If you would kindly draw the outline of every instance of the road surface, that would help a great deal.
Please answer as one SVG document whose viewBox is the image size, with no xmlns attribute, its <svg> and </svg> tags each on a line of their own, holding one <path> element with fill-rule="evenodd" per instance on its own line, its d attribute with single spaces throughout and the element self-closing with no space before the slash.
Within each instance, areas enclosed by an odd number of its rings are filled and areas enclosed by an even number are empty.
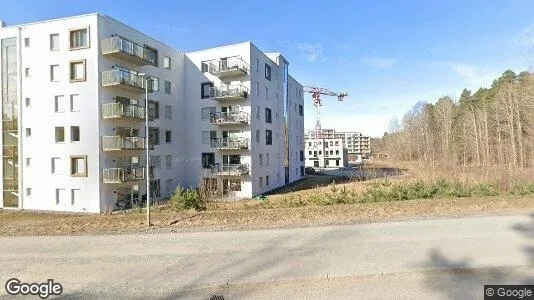
<svg viewBox="0 0 534 300">
<path fill-rule="evenodd" d="M 297 229 L 128 235 L 19 237 L 0 237 L 0 280 L 3 286 L 7 279 L 16 277 L 25 282 L 44 282 L 50 277 L 64 286 L 64 294 L 57 298 L 106 298 L 209 299 L 213 294 L 228 299 L 254 298 L 259 299 L 350 299 L 429 299 L 483 299 L 483 284 L 505 284 L 534 283 L 534 215 L 424 220 Z M 9 298 L 2 288 L 0 298 Z"/>
</svg>

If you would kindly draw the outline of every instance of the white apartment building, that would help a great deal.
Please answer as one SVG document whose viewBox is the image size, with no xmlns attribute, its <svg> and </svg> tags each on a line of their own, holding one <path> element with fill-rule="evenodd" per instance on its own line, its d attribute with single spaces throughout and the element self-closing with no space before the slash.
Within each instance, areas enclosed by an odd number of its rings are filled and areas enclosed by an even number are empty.
<svg viewBox="0 0 534 300">
<path fill-rule="evenodd" d="M 288 62 L 279 54 L 264 54 L 250 42 L 184 54 L 110 17 L 98 13 L 78 16 L 20 25 L 0 27 L 0 44 L 1 52 L 0 85 L 2 105 L 2 145 L 3 159 L 0 207 L 10 208 L 82 212 L 102 212 L 129 207 L 146 199 L 145 118 L 145 87 L 149 93 L 149 128 L 151 197 L 156 198 L 169 197 L 177 186 L 198 187 L 201 180 L 210 180 L 230 196 L 252 197 L 303 177 L 303 142 L 302 86 L 288 75 Z"/>
<path fill-rule="evenodd" d="M 360 155 L 364 158 L 370 158 L 371 152 L 370 137 L 358 132 L 340 132 L 333 129 L 321 129 L 321 137 L 327 139 L 342 139 L 347 150 L 349 155 Z M 310 130 L 305 134 L 306 138 L 313 138 L 315 130 Z"/>
<path fill-rule="evenodd" d="M 348 154 L 347 150 L 344 146 L 343 139 L 337 138 L 339 139 L 305 139 L 305 167 L 324 168 L 342 168 L 348 166 Z"/>
</svg>

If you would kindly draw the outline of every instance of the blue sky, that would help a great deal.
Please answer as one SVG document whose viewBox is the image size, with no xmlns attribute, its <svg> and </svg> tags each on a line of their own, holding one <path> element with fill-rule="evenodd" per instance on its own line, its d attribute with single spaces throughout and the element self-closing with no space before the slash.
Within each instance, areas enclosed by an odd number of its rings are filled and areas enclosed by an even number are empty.
<svg viewBox="0 0 534 300">
<path fill-rule="evenodd" d="M 446 94 L 457 98 L 464 86 L 474 90 L 482 86 L 487 86 L 507 68 L 516 71 L 531 70 L 534 56 L 534 1 L 331 1 L 315 4 L 308 1 L 162 1 L 94 1 L 10 1 L 0 2 L 0 17 L 10 25 L 91 12 L 100 12 L 111 16 L 184 52 L 250 40 L 266 52 L 282 52 L 290 62 L 290 73 L 304 85 L 316 85 L 338 91 L 347 91 L 349 95 L 345 102 L 339 104 L 335 98 L 325 97 L 322 112 L 323 128 L 354 130 L 380 137 L 386 129 L 388 120 L 395 115 L 400 117 L 418 101 L 433 101 Z M 310 95 L 305 96 L 306 129 L 314 127 L 314 114 Z"/>
</svg>

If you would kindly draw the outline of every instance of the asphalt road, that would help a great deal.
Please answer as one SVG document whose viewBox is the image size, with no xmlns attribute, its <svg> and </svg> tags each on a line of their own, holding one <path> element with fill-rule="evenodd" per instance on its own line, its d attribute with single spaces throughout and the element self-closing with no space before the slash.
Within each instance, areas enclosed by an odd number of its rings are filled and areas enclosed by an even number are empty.
<svg viewBox="0 0 534 300">
<path fill-rule="evenodd" d="M 475 218 L 424 220 L 342 226 L 273 230 L 125 235 L 34 237 L 0 237 L 0 280 L 2 287 L 8 278 L 16 277 L 25 282 L 43 282 L 50 277 L 64 286 L 64 294 L 57 298 L 170 299 L 180 298 L 207 299 L 214 295 L 225 297 L 217 299 L 300 299 L 304 298 L 317 299 L 483 299 L 483 284 L 506 284 L 534 283 L 534 216 L 522 215 Z M 2 288 L 0 298 L 7 298 L 6 291 Z"/>
</svg>

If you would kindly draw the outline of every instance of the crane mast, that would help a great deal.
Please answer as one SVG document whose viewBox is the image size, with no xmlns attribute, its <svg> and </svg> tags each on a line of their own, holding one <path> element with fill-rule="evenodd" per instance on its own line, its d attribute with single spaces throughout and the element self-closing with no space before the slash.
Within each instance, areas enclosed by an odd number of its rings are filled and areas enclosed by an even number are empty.
<svg viewBox="0 0 534 300">
<path fill-rule="evenodd" d="M 321 105 L 322 107 L 321 95 L 337 97 L 340 102 L 344 100 L 344 97 L 348 96 L 348 93 L 344 92 L 339 93 L 328 90 L 330 89 L 311 86 L 303 86 L 303 91 L 312 94 L 313 103 L 315 110 L 315 129 L 312 135 L 313 139 L 318 139 L 322 138 L 321 123 Z"/>
</svg>

